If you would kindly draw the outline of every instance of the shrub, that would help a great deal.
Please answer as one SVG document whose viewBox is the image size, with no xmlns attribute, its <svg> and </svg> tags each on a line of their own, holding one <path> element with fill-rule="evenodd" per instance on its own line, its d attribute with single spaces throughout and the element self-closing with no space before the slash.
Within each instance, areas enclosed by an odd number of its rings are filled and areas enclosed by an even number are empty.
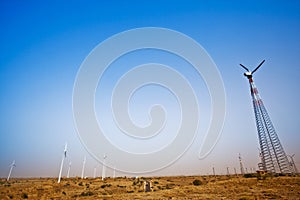
<svg viewBox="0 0 300 200">
<path fill-rule="evenodd" d="M 20 196 L 24 199 L 28 199 L 28 194 L 26 193 L 24 193 Z"/>
<path fill-rule="evenodd" d="M 121 185 L 117 185 L 117 187 L 124 188 L 126 188 L 126 186 Z"/>
<path fill-rule="evenodd" d="M 101 188 L 110 187 L 112 185 L 110 184 L 104 184 L 100 186 Z"/>
<path fill-rule="evenodd" d="M 199 180 L 197 179 L 193 181 L 193 185 L 197 186 L 202 185 L 202 182 Z"/>
<path fill-rule="evenodd" d="M 6 187 L 10 187 L 12 185 L 9 183 L 5 183 L 4 186 Z"/>
<path fill-rule="evenodd" d="M 175 185 L 176 184 L 167 184 L 165 188 L 168 189 L 173 189 Z"/>
<path fill-rule="evenodd" d="M 79 195 L 82 196 L 90 196 L 94 195 L 93 192 L 89 191 L 85 192 L 83 192 Z"/>
<path fill-rule="evenodd" d="M 244 174 L 244 178 L 251 178 L 255 177 L 255 174 L 251 174 L 247 173 L 249 174 Z"/>
</svg>

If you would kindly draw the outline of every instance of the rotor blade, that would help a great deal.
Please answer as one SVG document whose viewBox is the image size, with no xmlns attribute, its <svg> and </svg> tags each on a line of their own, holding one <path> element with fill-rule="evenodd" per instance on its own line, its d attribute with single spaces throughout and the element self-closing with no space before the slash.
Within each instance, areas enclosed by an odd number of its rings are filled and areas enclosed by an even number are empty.
<svg viewBox="0 0 300 200">
<path fill-rule="evenodd" d="M 243 65 L 241 64 L 239 65 L 249 72 L 249 69 Z"/>
<path fill-rule="evenodd" d="M 266 61 L 264 60 L 258 65 L 259 66 L 255 68 L 252 72 L 252 74 L 256 71 L 257 71 L 260 66 Z"/>
</svg>

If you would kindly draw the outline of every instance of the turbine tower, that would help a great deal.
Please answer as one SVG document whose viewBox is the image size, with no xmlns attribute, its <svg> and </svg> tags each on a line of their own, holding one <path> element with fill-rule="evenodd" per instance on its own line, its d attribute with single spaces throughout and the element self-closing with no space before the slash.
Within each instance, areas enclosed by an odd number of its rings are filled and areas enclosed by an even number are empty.
<svg viewBox="0 0 300 200">
<path fill-rule="evenodd" d="M 65 157 L 66 159 L 67 153 L 67 142 L 65 145 L 64 152 L 62 158 L 60 169 L 58 179 L 58 183 L 60 183 L 61 179 L 62 172 L 64 161 Z"/>
<path fill-rule="evenodd" d="M 7 181 L 9 181 L 12 171 L 12 170 L 15 166 L 16 168 L 15 159 L 10 166 L 9 175 L 8 173 Z"/>
<path fill-rule="evenodd" d="M 290 157 L 291 161 L 290 160 L 290 165 L 293 171 L 293 173 L 298 174 L 298 170 L 296 166 L 293 158 L 295 155 L 295 154 L 291 155 L 287 155 Z"/>
<path fill-rule="evenodd" d="M 103 161 L 102 165 L 103 163 L 102 170 L 102 182 L 105 178 L 105 176 L 106 166 L 105 159 L 107 158 L 106 154 L 105 153 L 103 157 Z"/>
<path fill-rule="evenodd" d="M 85 155 L 83 162 L 82 171 L 81 175 L 81 179 L 85 178 L 84 177 L 84 173 L 86 161 L 86 157 Z"/>
<path fill-rule="evenodd" d="M 241 174 L 244 175 L 245 174 L 243 165 L 242 160 L 242 158 L 240 154 L 239 153 L 239 158 L 240 168 Z"/>
<path fill-rule="evenodd" d="M 261 98 L 255 85 L 253 79 L 253 73 L 257 71 L 265 61 L 264 59 L 252 72 L 246 67 L 241 64 L 239 65 L 247 71 L 243 74 L 248 78 L 250 86 L 250 90 L 252 98 L 255 117 L 258 134 L 259 143 L 261 152 L 262 162 L 262 166 L 263 170 L 266 170 L 273 173 L 292 173 L 290 168 L 288 159 L 286 154 L 280 142 L 274 127 L 269 116 Z"/>
</svg>

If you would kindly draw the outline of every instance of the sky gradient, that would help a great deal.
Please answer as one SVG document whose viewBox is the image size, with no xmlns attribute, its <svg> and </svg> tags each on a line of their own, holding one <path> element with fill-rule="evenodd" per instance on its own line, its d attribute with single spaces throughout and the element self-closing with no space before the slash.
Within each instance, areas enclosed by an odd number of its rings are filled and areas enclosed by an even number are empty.
<svg viewBox="0 0 300 200">
<path fill-rule="evenodd" d="M 68 161 L 72 161 L 71 176 L 80 176 L 83 158 L 87 155 L 86 176 L 92 176 L 94 167 L 98 168 L 99 176 L 101 167 L 87 152 L 81 144 L 76 132 L 72 111 L 72 95 L 75 78 L 81 64 L 92 49 L 110 36 L 129 29 L 144 27 L 163 27 L 182 32 L 195 40 L 204 47 L 216 64 L 222 77 L 226 92 L 226 118 L 221 137 L 211 154 L 202 161 L 197 158 L 203 135 L 199 134 L 189 150 L 173 165 L 152 175 L 172 175 L 211 174 L 214 166 L 217 173 L 225 173 L 228 166 L 233 174 L 233 167 L 238 168 L 238 153 L 242 155 L 245 168 L 257 167 L 258 159 L 258 141 L 248 81 L 243 75 L 244 71 L 238 64 L 241 63 L 253 70 L 263 59 L 267 60 L 254 76 L 254 80 L 275 127 L 276 131 L 287 154 L 295 154 L 294 160 L 300 170 L 300 149 L 299 144 L 300 116 L 299 73 L 300 37 L 300 3 L 296 1 L 264 1 L 144 1 L 112 1 L 108 2 L 94 1 L 87 2 L 81 1 L 66 2 L 54 1 L 45 2 L 35 1 L 24 2 L 12 1 L 0 1 L 1 44 L 0 49 L 0 111 L 0 177 L 6 177 L 12 160 L 16 160 L 16 166 L 11 177 L 30 177 L 57 176 L 65 142 L 68 142 Z M 139 52 L 118 62 L 128 64 L 125 69 L 112 68 L 107 73 L 107 87 L 103 89 L 109 94 L 113 81 L 110 77 L 138 64 L 155 59 L 173 66 L 183 73 L 194 74 L 176 65 L 177 59 L 159 52 Z M 160 95 L 161 91 L 148 88 L 151 92 L 148 97 L 135 96 L 137 102 L 141 102 L 141 109 L 132 105 L 132 112 L 140 124 L 147 123 L 146 119 L 139 115 L 146 106 L 152 103 L 149 99 L 158 96 L 162 96 L 162 101 L 168 102 L 171 97 Z M 201 102 L 199 106 L 205 117 L 209 106 L 208 96 L 202 77 L 193 77 L 191 81 Z M 101 99 L 101 93 L 97 93 L 95 97 Z M 108 176 L 111 175 L 111 170 L 107 170 Z"/>
</svg>

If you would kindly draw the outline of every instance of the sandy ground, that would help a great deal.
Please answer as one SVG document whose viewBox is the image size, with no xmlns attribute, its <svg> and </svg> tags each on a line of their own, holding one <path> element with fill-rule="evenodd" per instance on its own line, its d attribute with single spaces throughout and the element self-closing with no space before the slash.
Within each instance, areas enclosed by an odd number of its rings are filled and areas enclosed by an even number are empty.
<svg viewBox="0 0 300 200">
<path fill-rule="evenodd" d="M 56 178 L 41 178 L 19 179 L 12 179 L 8 182 L 4 179 L 0 179 L 0 199 L 241 199 L 300 199 L 300 177 L 281 176 L 279 177 L 268 177 L 264 180 L 259 180 L 256 178 L 249 178 L 233 176 L 175 176 L 173 177 L 156 177 L 124 178 L 108 178 L 103 181 L 99 178 L 94 179 L 90 178 L 84 179 L 76 178 L 64 179 L 58 184 Z M 144 181 L 151 181 L 151 192 L 145 192 L 144 190 Z M 197 181 L 199 185 L 194 185 Z"/>
</svg>

